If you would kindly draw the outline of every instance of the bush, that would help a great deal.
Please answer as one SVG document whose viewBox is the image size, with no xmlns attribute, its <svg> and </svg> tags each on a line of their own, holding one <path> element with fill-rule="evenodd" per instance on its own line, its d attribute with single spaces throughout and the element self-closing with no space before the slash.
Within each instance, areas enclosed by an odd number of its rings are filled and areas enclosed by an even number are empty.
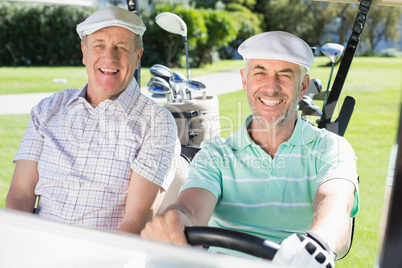
<svg viewBox="0 0 402 268">
<path fill-rule="evenodd" d="M 66 6 L 48 5 L 33 5 L 23 4 L 13 5 L 4 3 L 0 5 L 0 45 L 0 65 L 14 66 L 29 65 L 80 65 L 82 58 L 80 47 L 80 39 L 76 32 L 76 25 L 82 21 L 94 11 L 88 8 L 79 8 Z"/>
<path fill-rule="evenodd" d="M 4 66 L 55 65 L 82 65 L 82 56 L 79 37 L 76 32 L 76 25 L 93 13 L 95 9 L 55 5 L 9 4 L 2 2 L 0 6 L 0 65 Z M 234 12 L 188 8 L 181 6 L 173 6 L 169 4 L 159 4 L 151 11 L 142 11 L 141 16 L 147 28 L 143 38 L 145 50 L 142 59 L 142 66 L 150 66 L 157 63 L 173 66 L 185 67 L 185 56 L 184 41 L 182 36 L 171 34 L 160 28 L 155 22 L 156 15 L 167 11 L 176 14 L 184 20 L 187 26 L 187 40 L 191 67 L 199 67 L 216 59 L 217 52 L 220 47 L 226 46 L 237 38 L 240 29 L 244 29 L 244 22 L 239 22 Z"/>
<path fill-rule="evenodd" d="M 156 15 L 162 12 L 171 12 L 181 17 L 187 26 L 187 40 L 191 67 L 199 67 L 207 63 L 211 63 L 219 47 L 228 45 L 231 41 L 235 40 L 240 28 L 240 24 L 234 15 L 226 11 L 218 11 L 214 10 L 186 8 L 178 6 L 173 6 L 165 4 L 156 5 L 150 16 L 146 15 L 142 17 L 147 26 L 147 30 L 144 35 L 144 44 L 143 65 L 148 66 L 157 63 L 168 65 L 169 67 L 178 66 L 183 67 L 185 53 L 183 37 L 169 33 L 161 29 L 155 22 Z"/>
</svg>

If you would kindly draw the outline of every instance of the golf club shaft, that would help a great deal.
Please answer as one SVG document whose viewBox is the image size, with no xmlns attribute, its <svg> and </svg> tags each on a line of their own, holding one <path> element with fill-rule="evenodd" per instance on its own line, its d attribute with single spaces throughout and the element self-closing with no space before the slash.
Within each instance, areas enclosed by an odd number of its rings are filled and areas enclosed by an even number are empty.
<svg viewBox="0 0 402 268">
<path fill-rule="evenodd" d="M 187 40 L 187 36 L 184 36 L 184 41 L 186 57 L 187 73 L 187 80 L 190 80 L 190 73 L 189 62 L 188 49 Z M 191 93 L 188 89 L 187 87 L 186 90 L 187 99 L 190 100 L 192 99 L 191 94 Z"/>
<path fill-rule="evenodd" d="M 326 109 L 325 108 L 325 107 L 329 93 L 329 90 L 331 81 L 334 68 L 335 63 L 333 62 L 332 61 L 331 68 L 331 69 L 328 83 L 327 88 L 323 102 L 323 105 L 322 110 Z"/>
</svg>

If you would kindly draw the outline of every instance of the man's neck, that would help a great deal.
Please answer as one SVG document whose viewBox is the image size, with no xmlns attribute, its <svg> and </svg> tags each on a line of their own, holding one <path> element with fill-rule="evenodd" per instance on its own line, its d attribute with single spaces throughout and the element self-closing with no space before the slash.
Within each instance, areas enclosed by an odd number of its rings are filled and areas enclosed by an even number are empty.
<svg viewBox="0 0 402 268">
<path fill-rule="evenodd" d="M 248 127 L 248 131 L 251 139 L 273 158 L 275 155 L 280 145 L 284 142 L 290 139 L 293 133 L 296 124 L 297 118 L 297 114 L 294 119 L 288 121 L 283 124 L 271 126 L 261 125 L 257 120 L 253 120 L 252 124 Z"/>
</svg>

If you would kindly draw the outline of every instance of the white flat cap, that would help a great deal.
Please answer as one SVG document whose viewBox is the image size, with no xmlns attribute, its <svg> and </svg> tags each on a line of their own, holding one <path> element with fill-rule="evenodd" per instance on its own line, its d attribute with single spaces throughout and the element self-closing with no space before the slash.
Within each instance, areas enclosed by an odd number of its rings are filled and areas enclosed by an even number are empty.
<svg viewBox="0 0 402 268">
<path fill-rule="evenodd" d="M 300 65 L 304 67 L 309 71 L 314 62 L 314 56 L 310 46 L 304 41 L 295 35 L 281 31 L 273 31 L 271 32 L 266 32 L 258 34 L 246 40 L 239 46 L 238 51 L 241 56 L 245 59 L 269 59 L 286 61 Z"/>
<path fill-rule="evenodd" d="M 142 20 L 135 14 L 127 10 L 114 6 L 101 9 L 91 15 L 84 21 L 77 25 L 76 30 L 81 39 L 86 36 L 95 32 L 103 28 L 111 26 L 118 26 L 123 27 L 131 31 L 140 36 L 144 34 L 146 28 Z"/>
</svg>

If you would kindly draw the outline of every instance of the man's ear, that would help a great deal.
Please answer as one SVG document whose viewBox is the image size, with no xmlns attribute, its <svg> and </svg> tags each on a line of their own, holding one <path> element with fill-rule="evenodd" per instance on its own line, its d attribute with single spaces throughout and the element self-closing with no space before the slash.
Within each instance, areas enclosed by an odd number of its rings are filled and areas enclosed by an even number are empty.
<svg viewBox="0 0 402 268">
<path fill-rule="evenodd" d="M 140 59 L 143 53 L 144 49 L 143 47 L 136 52 L 135 67 L 136 71 L 139 67 L 139 65 Z"/>
<path fill-rule="evenodd" d="M 242 85 L 245 92 L 247 95 L 247 75 L 245 69 L 241 69 L 240 72 L 242 79 Z"/>
<path fill-rule="evenodd" d="M 85 60 L 85 46 L 82 40 L 81 43 L 81 49 L 83 56 L 82 57 L 82 61 L 83 65 L 86 65 Z"/>
<path fill-rule="evenodd" d="M 310 83 L 310 78 L 309 74 L 305 74 L 305 75 L 302 82 L 301 87 L 299 99 L 302 99 L 305 94 L 307 93 Z"/>
</svg>

